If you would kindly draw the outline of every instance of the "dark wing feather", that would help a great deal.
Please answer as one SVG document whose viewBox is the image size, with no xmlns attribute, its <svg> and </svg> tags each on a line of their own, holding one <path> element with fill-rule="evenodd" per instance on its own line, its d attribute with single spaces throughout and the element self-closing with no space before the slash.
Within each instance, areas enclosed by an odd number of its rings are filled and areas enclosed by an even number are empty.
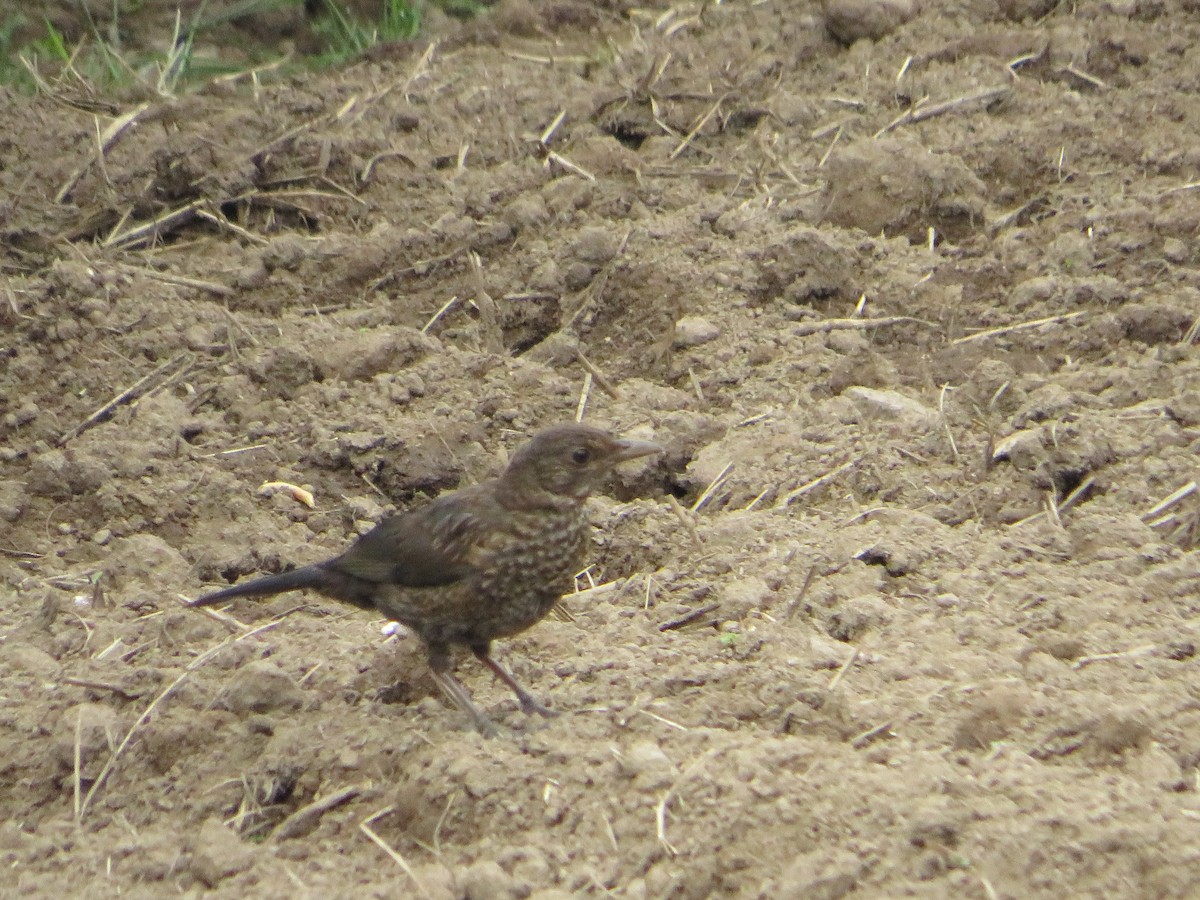
<svg viewBox="0 0 1200 900">
<path fill-rule="evenodd" d="M 323 564 L 324 568 L 370 582 L 394 584 L 404 587 L 431 587 L 447 585 L 469 577 L 476 572 L 480 549 L 477 541 L 487 529 L 482 529 L 480 515 L 489 512 L 487 496 L 475 496 L 479 490 L 470 488 L 440 498 L 422 509 L 384 520 L 341 555 Z"/>
</svg>

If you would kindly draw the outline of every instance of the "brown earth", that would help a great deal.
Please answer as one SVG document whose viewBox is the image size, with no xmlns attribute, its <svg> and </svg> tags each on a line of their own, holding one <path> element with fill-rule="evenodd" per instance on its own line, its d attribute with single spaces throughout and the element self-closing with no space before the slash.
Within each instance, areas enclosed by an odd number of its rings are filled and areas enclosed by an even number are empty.
<svg viewBox="0 0 1200 900">
<path fill-rule="evenodd" d="M 1200 893 L 1197 495 L 1159 502 L 1195 479 L 1200 432 L 1200 189 L 1200 12 L 1194 0 L 930 4 L 912 20 L 883 15 L 879 41 L 836 42 L 819 7 L 779 0 L 646 8 L 569 2 L 507 2 L 484 20 L 440 24 L 440 43 L 384 46 L 351 67 L 276 83 L 226 80 L 173 100 L 150 95 L 110 105 L 68 82 L 37 98 L 1 93 L 0 218 L 6 286 L 0 300 L 0 854 L 9 896 L 451 897 L 1193 897 Z M 385 636 L 380 619 L 302 594 L 232 605 L 220 619 L 180 606 L 207 587 L 332 555 L 386 512 L 489 475 L 532 430 L 575 417 L 585 379 L 579 349 L 618 391 L 591 386 L 585 419 L 666 444 L 665 458 L 624 471 L 595 504 L 594 590 L 501 650 L 516 675 L 565 716 L 530 720 L 480 666 L 462 661 L 459 675 L 506 733 L 488 742 L 436 692 L 413 638 Z M 272 480 L 310 487 L 317 506 L 256 490 Z M 867 20 L 843 3 L 827 19 L 839 36 Z"/>
</svg>

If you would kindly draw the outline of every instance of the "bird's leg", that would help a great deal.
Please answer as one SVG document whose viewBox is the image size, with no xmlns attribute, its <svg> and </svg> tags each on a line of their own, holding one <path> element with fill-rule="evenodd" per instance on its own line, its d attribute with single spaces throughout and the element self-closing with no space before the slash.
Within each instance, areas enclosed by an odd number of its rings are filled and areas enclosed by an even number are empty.
<svg viewBox="0 0 1200 900">
<path fill-rule="evenodd" d="M 427 650 L 428 661 L 434 680 L 451 701 L 472 718 L 477 729 L 486 737 L 495 737 L 498 733 L 496 726 L 473 702 L 466 690 L 452 673 L 449 649 L 445 644 L 430 644 Z"/>
<path fill-rule="evenodd" d="M 521 686 L 511 674 L 492 658 L 490 651 L 490 643 L 473 644 L 471 648 L 477 658 L 514 692 L 520 703 L 522 711 L 528 714 L 536 713 L 546 718 L 558 716 L 557 712 L 546 707 L 540 703 L 528 692 Z"/>
</svg>

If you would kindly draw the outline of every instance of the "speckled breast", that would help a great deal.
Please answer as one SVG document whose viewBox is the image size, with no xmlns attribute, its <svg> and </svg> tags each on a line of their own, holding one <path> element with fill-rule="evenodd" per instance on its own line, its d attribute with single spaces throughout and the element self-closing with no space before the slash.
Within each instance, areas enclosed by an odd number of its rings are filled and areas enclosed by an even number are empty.
<svg viewBox="0 0 1200 900">
<path fill-rule="evenodd" d="M 584 510 L 581 506 L 549 517 L 544 511 L 516 514 L 506 528 L 505 545 L 498 549 L 487 570 L 481 573 L 477 582 L 480 603 L 486 610 L 493 636 L 502 637 L 520 632 L 543 618 L 563 595 L 573 588 L 573 576 L 583 567 L 589 540 L 589 526 Z"/>
</svg>

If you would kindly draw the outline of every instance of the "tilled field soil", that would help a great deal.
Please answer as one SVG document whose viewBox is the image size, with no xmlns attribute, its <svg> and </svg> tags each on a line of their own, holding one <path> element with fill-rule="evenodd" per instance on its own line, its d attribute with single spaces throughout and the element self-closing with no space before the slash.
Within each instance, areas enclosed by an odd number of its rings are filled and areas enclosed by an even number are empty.
<svg viewBox="0 0 1200 900">
<path fill-rule="evenodd" d="M 68 79 L 35 97 L 0 93 L 0 261 L 0 853 L 7 896 L 504 897 L 1194 897 L 1200 894 L 1198 447 L 1200 443 L 1200 9 L 1193 0 L 1118 0 L 1062 6 L 1019 0 L 852 8 L 770 0 L 652 7 L 567 2 L 507 2 L 476 22 L 438 26 L 439 41 L 385 46 L 345 69 L 283 80 L 226 79 L 181 97 L 106 102 Z M 415 638 L 386 631 L 381 618 L 306 594 L 233 603 L 214 617 L 181 605 L 206 589 L 331 556 L 389 512 L 493 475 L 533 431 L 582 415 L 585 421 L 664 444 L 664 456 L 626 466 L 592 503 L 595 553 L 565 611 L 500 647 L 501 658 L 560 718 L 529 718 L 474 660 L 460 659 L 457 673 L 503 733 L 487 741 L 437 692 Z M 313 509 L 288 492 L 258 492 L 269 481 L 310 489 Z"/>
</svg>

